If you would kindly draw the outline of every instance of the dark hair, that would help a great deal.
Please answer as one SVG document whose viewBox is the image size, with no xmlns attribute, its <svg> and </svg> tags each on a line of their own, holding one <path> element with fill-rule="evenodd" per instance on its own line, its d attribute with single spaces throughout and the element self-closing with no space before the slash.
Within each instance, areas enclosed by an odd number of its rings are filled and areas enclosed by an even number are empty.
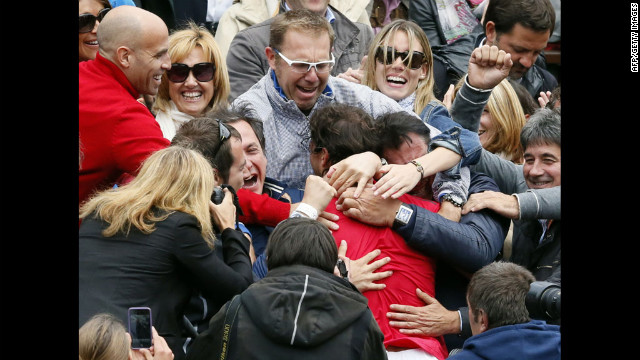
<svg viewBox="0 0 640 360">
<path fill-rule="evenodd" d="M 263 126 L 263 121 L 258 117 L 256 115 L 255 111 L 248 102 L 244 101 L 233 105 L 227 114 L 230 116 L 219 119 L 225 123 L 233 126 L 234 123 L 241 121 L 247 122 L 251 127 L 259 142 L 263 152 L 265 151 L 265 140 Z"/>
<path fill-rule="evenodd" d="M 217 119 L 224 122 L 222 119 L 229 116 L 229 109 L 219 108 L 208 113 L 203 117 L 195 118 L 185 123 L 177 130 L 176 135 L 172 138 L 171 145 L 176 145 L 197 151 L 202 154 L 217 171 L 219 176 L 226 182 L 228 180 L 231 166 L 235 160 L 231 152 L 231 143 L 230 139 L 226 139 L 218 149 L 220 141 L 220 131 Z M 237 130 L 231 126 L 226 126 L 230 132 L 230 137 L 241 140 L 241 136 Z"/>
<path fill-rule="evenodd" d="M 418 118 L 404 111 L 400 111 L 381 115 L 376 120 L 376 128 L 381 145 L 380 154 L 385 149 L 398 149 L 404 143 L 411 143 L 412 141 L 408 134 L 415 133 L 423 138 L 427 145 L 430 141 L 430 130 L 424 122 Z"/>
<path fill-rule="evenodd" d="M 556 109 L 560 107 L 561 99 L 561 87 L 559 84 L 557 87 L 552 90 L 551 95 L 549 101 L 546 105 L 547 108 L 552 109 Z"/>
<path fill-rule="evenodd" d="M 545 144 L 556 144 L 561 147 L 561 113 L 557 110 L 545 108 L 539 108 L 532 114 L 520 133 L 520 141 L 524 150 L 526 151 L 528 145 Z"/>
<path fill-rule="evenodd" d="M 332 273 L 338 258 L 337 247 L 334 239 L 328 228 L 317 221 L 309 218 L 300 217 L 286 219 L 278 224 L 270 235 L 268 239 L 266 250 L 267 264 L 267 268 L 271 270 L 281 266 L 299 264 L 314 267 Z"/>
<path fill-rule="evenodd" d="M 270 30 L 269 47 L 275 48 L 281 51 L 281 46 L 284 41 L 285 34 L 290 30 L 301 32 L 313 36 L 320 36 L 323 31 L 329 35 L 330 43 L 330 52 L 333 47 L 335 36 L 334 31 L 330 23 L 323 17 L 307 9 L 293 9 L 282 13 L 278 14 L 274 19 L 270 26 Z"/>
<path fill-rule="evenodd" d="M 379 152 L 379 142 L 375 131 L 373 118 L 369 114 L 359 107 L 341 103 L 331 103 L 314 112 L 309 119 L 311 138 L 316 147 L 322 147 L 327 149 L 329 156 L 329 161 L 334 164 L 354 154 L 370 151 Z"/>
<path fill-rule="evenodd" d="M 514 90 L 517 96 L 522 107 L 523 111 L 525 115 L 530 115 L 534 113 L 536 109 L 540 107 L 539 104 L 533 97 L 526 88 L 526 87 L 516 80 L 508 78 L 508 82 L 510 83 Z"/>
<path fill-rule="evenodd" d="M 535 279 L 531 272 L 522 266 L 511 262 L 498 261 L 486 265 L 474 273 L 467 287 L 467 298 L 474 317 L 479 316 L 479 309 L 483 309 L 488 317 L 488 328 L 494 328 L 500 326 L 524 323 L 530 321 L 530 319 L 525 300 L 531 284 Z"/>
<path fill-rule="evenodd" d="M 509 33 L 516 24 L 532 30 L 536 32 L 543 32 L 549 30 L 549 34 L 553 33 L 556 15 L 550 0 L 490 0 L 486 8 L 483 26 L 486 32 L 486 25 L 488 21 L 494 22 L 497 35 L 504 33 Z"/>
</svg>

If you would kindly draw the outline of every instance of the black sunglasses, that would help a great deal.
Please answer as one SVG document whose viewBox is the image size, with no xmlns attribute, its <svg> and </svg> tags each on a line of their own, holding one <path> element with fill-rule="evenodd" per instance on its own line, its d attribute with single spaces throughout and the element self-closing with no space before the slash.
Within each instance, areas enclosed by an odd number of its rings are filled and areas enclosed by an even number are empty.
<svg viewBox="0 0 640 360">
<path fill-rule="evenodd" d="M 412 51 L 411 62 L 409 62 L 409 51 L 401 52 L 397 51 L 392 47 L 386 47 L 386 49 L 382 47 L 378 47 L 375 55 L 375 59 L 382 64 L 388 65 L 392 64 L 399 56 L 401 58 L 405 66 L 414 69 L 419 69 L 426 61 L 426 56 L 424 53 L 417 51 Z"/>
<path fill-rule="evenodd" d="M 112 8 L 104 8 L 98 12 L 97 17 L 92 14 L 83 14 L 79 15 L 79 33 L 84 33 L 91 32 L 95 26 L 96 21 L 102 21 L 104 17 Z"/>
<path fill-rule="evenodd" d="M 178 83 L 184 82 L 188 77 L 190 72 L 192 72 L 197 81 L 203 82 L 207 82 L 213 80 L 214 74 L 216 68 L 214 64 L 210 62 L 197 63 L 193 67 L 189 67 L 188 65 L 180 63 L 176 63 L 172 64 L 171 69 L 167 72 L 168 78 L 171 82 Z"/>
<path fill-rule="evenodd" d="M 219 142 L 214 153 L 213 153 L 215 157 L 216 155 L 220 149 L 223 143 L 226 139 L 230 138 L 230 131 L 219 119 L 215 119 L 217 122 L 219 126 Z"/>
</svg>

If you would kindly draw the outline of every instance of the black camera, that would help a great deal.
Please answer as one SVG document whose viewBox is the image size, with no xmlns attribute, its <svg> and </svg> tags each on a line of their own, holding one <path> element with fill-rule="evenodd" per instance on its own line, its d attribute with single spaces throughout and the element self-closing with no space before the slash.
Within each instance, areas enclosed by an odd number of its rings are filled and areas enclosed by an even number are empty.
<svg viewBox="0 0 640 360">
<path fill-rule="evenodd" d="M 223 189 L 220 185 L 219 187 L 215 187 L 211 198 L 212 202 L 217 205 L 221 204 L 225 196 Z"/>
<path fill-rule="evenodd" d="M 233 203 L 236 208 L 236 215 L 244 215 L 242 210 L 240 207 L 238 198 L 236 193 L 233 187 L 227 184 L 222 184 L 219 186 L 215 187 L 211 197 L 212 202 L 217 205 L 221 204 L 225 196 L 223 188 L 227 188 L 233 197 Z"/>
<path fill-rule="evenodd" d="M 545 281 L 536 281 L 531 283 L 529 291 L 526 296 L 525 300 L 526 306 L 531 318 L 554 323 L 559 323 L 561 316 L 561 287 L 557 284 Z"/>
</svg>

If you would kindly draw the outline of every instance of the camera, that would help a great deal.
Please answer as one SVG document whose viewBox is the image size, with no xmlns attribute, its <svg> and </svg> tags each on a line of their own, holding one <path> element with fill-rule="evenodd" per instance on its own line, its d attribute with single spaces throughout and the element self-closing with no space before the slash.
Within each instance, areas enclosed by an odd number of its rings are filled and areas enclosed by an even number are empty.
<svg viewBox="0 0 640 360">
<path fill-rule="evenodd" d="M 214 204 L 219 205 L 223 200 L 225 196 L 223 189 L 221 186 L 214 188 L 214 191 L 211 199 Z"/>
<path fill-rule="evenodd" d="M 215 187 L 211 197 L 212 202 L 217 205 L 221 204 L 225 196 L 223 189 L 227 188 L 233 197 L 233 203 L 236 208 L 236 216 L 241 215 L 245 215 L 240 207 L 238 198 L 236 193 L 234 189 L 231 185 L 226 184 L 222 184 L 219 186 Z"/>
<path fill-rule="evenodd" d="M 534 281 L 531 284 L 525 299 L 526 306 L 531 318 L 551 322 L 559 322 L 561 315 L 561 287 L 557 284 L 545 281 Z"/>
</svg>

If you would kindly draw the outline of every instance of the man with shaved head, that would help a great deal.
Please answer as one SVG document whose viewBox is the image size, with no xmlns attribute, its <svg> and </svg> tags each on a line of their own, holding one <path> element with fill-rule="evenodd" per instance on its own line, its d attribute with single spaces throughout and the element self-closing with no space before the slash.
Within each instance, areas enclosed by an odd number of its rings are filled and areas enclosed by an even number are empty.
<svg viewBox="0 0 640 360">
<path fill-rule="evenodd" d="M 168 28 L 160 17 L 146 10 L 132 6 L 118 6 L 110 11 L 104 18 L 98 31 L 99 50 L 95 59 L 79 63 L 79 126 L 81 149 L 84 157 L 79 174 L 79 204 L 83 203 L 96 191 L 111 187 L 124 176 L 137 174 L 139 166 L 152 152 L 170 146 L 169 141 L 164 138 L 157 122 L 146 106 L 136 100 L 142 95 L 156 95 L 162 74 L 172 67 L 168 53 Z"/>
</svg>

